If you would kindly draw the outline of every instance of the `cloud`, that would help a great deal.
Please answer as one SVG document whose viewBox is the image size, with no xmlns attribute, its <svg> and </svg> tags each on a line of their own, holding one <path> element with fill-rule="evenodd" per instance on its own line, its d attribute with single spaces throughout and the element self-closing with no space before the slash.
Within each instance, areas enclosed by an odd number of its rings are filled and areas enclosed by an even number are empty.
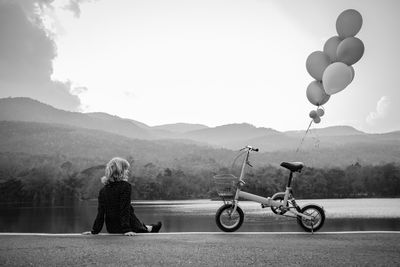
<svg viewBox="0 0 400 267">
<path fill-rule="evenodd" d="M 394 100 L 386 96 L 382 96 L 378 101 L 376 105 L 376 109 L 368 114 L 366 121 L 369 127 L 379 132 L 387 131 L 400 130 L 400 116 L 397 115 L 399 114 L 398 105 L 394 101 Z"/>
<path fill-rule="evenodd" d="M 89 0 L 71 0 L 63 7 L 68 10 L 69 10 L 73 13 L 76 18 L 79 18 L 81 13 L 80 5 L 85 2 L 92 2 Z"/>
<path fill-rule="evenodd" d="M 88 88 L 83 86 L 77 86 L 72 89 L 72 93 L 75 93 L 73 94 L 78 95 L 84 93 L 88 91 Z"/>
<path fill-rule="evenodd" d="M 123 93 L 125 97 L 130 98 L 135 97 L 135 94 L 132 92 L 128 91 L 124 91 Z"/>
<path fill-rule="evenodd" d="M 79 18 L 81 13 L 80 7 L 79 3 L 82 1 L 76 0 L 71 0 L 64 8 L 73 12 L 74 16 L 77 18 Z"/>
<path fill-rule="evenodd" d="M 366 120 L 368 124 L 373 125 L 377 123 L 377 121 L 384 119 L 387 116 L 390 105 L 391 104 L 389 100 L 386 96 L 382 96 L 377 103 L 376 108 L 376 110 L 372 112 L 367 116 Z"/>
<path fill-rule="evenodd" d="M 78 96 L 71 93 L 71 83 L 52 80 L 51 76 L 53 72 L 53 59 L 57 56 L 56 44 L 44 27 L 40 14 L 41 10 L 45 7 L 51 8 L 52 0 L 34 0 L 30 1 L 22 0 L 0 0 L 0 34 L 1 38 L 0 45 L 0 97 L 17 96 L 28 96 L 44 102 L 59 108 L 70 110 L 78 110 L 81 104 Z"/>
</svg>

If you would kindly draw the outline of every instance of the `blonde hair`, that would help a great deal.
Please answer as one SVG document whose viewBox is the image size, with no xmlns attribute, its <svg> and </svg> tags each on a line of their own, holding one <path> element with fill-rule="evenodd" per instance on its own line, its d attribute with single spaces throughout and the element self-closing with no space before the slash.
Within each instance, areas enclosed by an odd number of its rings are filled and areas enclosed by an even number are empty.
<svg viewBox="0 0 400 267">
<path fill-rule="evenodd" d="M 105 170 L 105 176 L 101 178 L 101 182 L 106 185 L 112 182 L 121 181 L 127 181 L 128 179 L 128 170 L 130 166 L 129 162 L 126 160 L 122 158 L 117 157 L 113 157 L 107 164 Z"/>
</svg>

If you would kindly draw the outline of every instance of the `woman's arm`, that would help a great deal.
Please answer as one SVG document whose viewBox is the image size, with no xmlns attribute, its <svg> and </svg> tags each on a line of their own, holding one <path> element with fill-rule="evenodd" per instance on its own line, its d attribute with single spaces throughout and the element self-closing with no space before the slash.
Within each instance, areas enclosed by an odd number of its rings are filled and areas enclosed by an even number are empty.
<svg viewBox="0 0 400 267">
<path fill-rule="evenodd" d="M 100 190 L 98 198 L 98 210 L 96 218 L 93 225 L 91 233 L 94 234 L 98 234 L 102 229 L 104 223 L 105 209 L 105 202 L 104 191 L 102 190 Z"/>
<path fill-rule="evenodd" d="M 123 187 L 120 196 L 120 212 L 121 224 L 122 232 L 125 233 L 132 232 L 132 230 L 130 224 L 130 218 L 131 196 L 131 186 L 130 184 L 126 182 Z"/>
</svg>

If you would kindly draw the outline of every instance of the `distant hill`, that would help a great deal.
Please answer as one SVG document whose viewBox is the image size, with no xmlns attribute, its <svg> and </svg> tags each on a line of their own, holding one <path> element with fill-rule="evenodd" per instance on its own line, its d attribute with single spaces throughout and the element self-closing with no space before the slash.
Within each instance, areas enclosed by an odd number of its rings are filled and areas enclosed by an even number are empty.
<svg viewBox="0 0 400 267">
<path fill-rule="evenodd" d="M 188 132 L 182 135 L 183 138 L 207 143 L 217 147 L 222 147 L 230 149 L 238 149 L 250 144 L 266 152 L 292 150 L 297 148 L 300 144 L 302 138 L 304 137 L 305 131 L 295 131 L 281 132 L 268 128 L 258 128 L 252 125 L 245 123 L 240 124 L 232 124 Z M 313 129 L 309 132 L 300 148 L 306 149 L 310 149 L 314 147 L 316 142 L 320 142 L 322 146 L 329 148 L 341 144 L 352 142 L 369 142 L 377 139 L 368 135 L 349 126 L 336 126 L 319 129 Z"/>
<path fill-rule="evenodd" d="M 153 141 L 134 139 L 114 134 L 96 130 L 74 127 L 68 125 L 28 122 L 6 121 L 0 121 L 0 153 L 26 153 L 32 155 L 63 155 L 69 158 L 78 158 L 97 159 L 103 162 L 115 156 L 127 157 L 131 157 L 141 162 L 156 162 L 162 166 L 168 166 L 173 164 L 180 159 L 190 155 L 196 155 L 200 158 L 205 155 L 213 155 L 213 159 L 223 162 L 231 157 L 225 155 L 234 155 L 232 151 L 218 149 L 216 150 L 208 147 L 182 143 L 175 140 L 157 140 Z"/>
<path fill-rule="evenodd" d="M 349 126 L 333 126 L 324 128 L 316 129 L 312 129 L 311 131 L 317 135 L 320 136 L 342 136 L 357 135 L 366 134 L 363 132 L 358 130 L 353 127 Z M 292 137 L 300 137 L 304 135 L 306 131 L 286 131 L 285 134 Z"/>
<path fill-rule="evenodd" d="M 100 130 L 121 135 L 132 138 L 145 139 L 150 139 L 154 136 L 149 131 L 136 125 L 129 120 L 120 118 L 116 116 L 112 116 L 104 113 L 98 113 L 86 114 L 78 112 L 71 112 L 57 109 L 51 106 L 29 98 L 19 97 L 17 98 L 6 98 L 0 99 L 0 120 L 37 122 L 63 124 L 83 128 Z"/>
<path fill-rule="evenodd" d="M 113 120 L 123 120 L 128 121 L 136 125 L 141 128 L 145 129 L 149 129 L 152 128 L 144 123 L 130 119 L 124 119 L 119 117 L 115 115 L 111 115 L 107 113 L 101 112 L 92 112 L 90 113 L 83 113 L 91 117 L 100 119 L 112 121 Z"/>
<path fill-rule="evenodd" d="M 300 147 L 301 140 L 304 136 L 305 131 L 295 131 L 281 132 L 268 128 L 256 127 L 246 123 L 225 125 L 214 127 L 208 127 L 204 125 L 183 123 L 163 125 L 152 127 L 137 121 L 99 112 L 91 113 L 70 112 L 57 109 L 29 98 L 2 98 L 0 102 L 1 141 L 0 151 L 21 152 L 33 154 L 50 154 L 58 153 L 76 157 L 80 155 L 88 158 L 103 157 L 107 158 L 116 154 L 125 155 L 136 153 L 146 159 L 177 164 L 179 160 L 174 160 L 192 153 L 226 162 L 230 159 L 220 154 L 233 155 L 235 151 L 247 145 L 258 147 L 261 151 L 255 159 L 259 159 L 261 164 L 278 164 L 283 160 L 303 160 L 313 164 L 338 166 L 357 161 L 373 163 L 377 162 L 400 161 L 400 131 L 383 134 L 368 134 L 348 126 L 337 126 L 310 130 Z M 29 123 L 10 123 L 12 122 L 33 122 Z M 298 147 L 300 152 L 294 153 Z M 233 150 L 228 153 L 226 149 Z"/>
<path fill-rule="evenodd" d="M 62 155 L 67 158 L 74 158 L 87 159 L 97 164 L 104 163 L 114 156 L 131 157 L 136 161 L 143 163 L 153 162 L 161 167 L 176 167 L 182 169 L 193 169 L 197 166 L 214 168 L 218 165 L 229 166 L 237 153 L 236 151 L 199 145 L 178 140 L 139 140 L 97 130 L 69 126 L 44 123 L 9 121 L 0 121 L 0 153 L 24 153 L 32 155 Z M 363 142 L 346 141 L 346 145 L 334 145 L 330 146 L 320 145 L 324 142 L 316 143 L 311 138 L 307 149 L 302 148 L 297 154 L 293 145 L 291 149 L 269 152 L 263 149 L 258 153 L 252 153 L 251 161 L 255 167 L 261 167 L 267 165 L 277 165 L 283 161 L 302 161 L 308 166 L 347 166 L 357 162 L 363 164 L 377 164 L 389 162 L 400 162 L 400 131 L 381 135 L 372 135 Z"/>
<path fill-rule="evenodd" d="M 151 127 L 141 122 L 135 120 L 123 118 L 102 112 L 97 112 L 85 113 L 64 111 L 30 98 L 22 97 L 6 98 L 0 99 L 0 120 L 19 121 L 26 121 L 62 124 L 90 129 L 100 130 L 121 135 L 132 138 L 136 138 L 145 140 L 164 139 L 174 138 L 175 139 L 182 139 L 181 133 L 187 131 L 208 127 L 200 124 L 189 124 L 181 123 Z"/>
<path fill-rule="evenodd" d="M 174 123 L 176 124 L 167 124 L 155 126 L 151 127 L 154 129 L 164 130 L 169 131 L 175 133 L 180 133 L 180 134 L 192 131 L 194 131 L 208 128 L 208 126 L 200 124 L 179 123 L 178 123 Z"/>
<path fill-rule="evenodd" d="M 211 128 L 202 129 L 189 132 L 182 135 L 185 139 L 190 139 L 208 143 L 217 146 L 226 147 L 231 148 L 238 149 L 246 145 L 248 145 L 247 140 L 264 136 L 272 136 L 281 135 L 281 133 L 275 130 L 267 128 L 258 128 L 250 124 L 244 123 L 239 124 L 231 124 L 219 126 Z"/>
</svg>

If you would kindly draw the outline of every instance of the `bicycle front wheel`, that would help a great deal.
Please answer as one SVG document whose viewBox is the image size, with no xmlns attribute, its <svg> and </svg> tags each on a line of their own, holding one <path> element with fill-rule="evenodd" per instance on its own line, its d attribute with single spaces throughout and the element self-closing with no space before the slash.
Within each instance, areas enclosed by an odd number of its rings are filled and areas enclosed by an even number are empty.
<svg viewBox="0 0 400 267">
<path fill-rule="evenodd" d="M 226 204 L 222 206 L 217 210 L 216 217 L 215 216 L 217 226 L 223 231 L 228 232 L 233 232 L 239 229 L 241 226 L 244 220 L 244 214 L 242 210 L 238 205 L 234 213 L 233 211 L 234 209 L 234 205 L 230 204 Z"/>
</svg>

